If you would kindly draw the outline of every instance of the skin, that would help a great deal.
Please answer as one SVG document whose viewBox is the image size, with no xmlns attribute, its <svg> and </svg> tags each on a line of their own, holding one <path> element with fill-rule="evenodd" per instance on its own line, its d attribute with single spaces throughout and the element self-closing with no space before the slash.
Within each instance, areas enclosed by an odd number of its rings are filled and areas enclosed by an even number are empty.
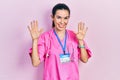
<svg viewBox="0 0 120 80">
<path fill-rule="evenodd" d="M 57 10 L 55 16 L 52 16 L 52 20 L 54 21 L 55 27 L 54 28 L 57 34 L 61 40 L 63 39 L 65 34 L 65 30 L 67 26 L 69 19 L 70 16 L 69 15 L 68 11 L 63 9 L 64 10 Z"/>
<path fill-rule="evenodd" d="M 61 40 L 63 39 L 65 34 L 65 30 L 67 26 L 70 16 L 68 11 L 63 9 L 61 10 L 57 10 L 55 15 L 53 17 L 53 15 L 51 16 L 53 21 L 54 21 L 55 26 L 54 28 L 58 36 Z M 31 35 L 32 41 L 32 49 L 33 47 L 32 51 L 31 58 L 33 66 L 35 66 L 35 67 L 39 65 L 40 63 L 39 57 L 38 54 L 38 49 L 37 47 L 38 39 L 42 32 L 42 29 L 39 30 L 38 27 L 38 21 L 32 21 L 30 25 L 28 27 L 29 30 Z M 78 23 L 78 32 L 76 34 L 77 40 L 78 38 L 79 44 L 80 46 L 84 46 L 84 44 L 83 40 L 87 31 L 88 28 L 86 28 L 84 23 L 83 22 L 79 22 L 81 23 Z M 88 56 L 87 52 L 85 48 L 80 48 L 81 50 L 81 55 L 80 53 L 81 57 L 80 58 L 82 62 L 86 63 L 88 60 Z"/>
</svg>

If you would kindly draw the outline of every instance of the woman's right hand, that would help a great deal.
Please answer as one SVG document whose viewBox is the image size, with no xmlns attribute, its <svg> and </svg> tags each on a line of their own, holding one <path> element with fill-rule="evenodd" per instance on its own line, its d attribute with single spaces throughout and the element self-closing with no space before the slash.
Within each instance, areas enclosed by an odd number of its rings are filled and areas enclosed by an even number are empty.
<svg viewBox="0 0 120 80">
<path fill-rule="evenodd" d="M 32 40 L 38 39 L 43 30 L 44 29 L 40 29 L 39 31 L 38 26 L 38 21 L 34 21 L 36 20 L 32 21 L 30 25 L 28 27 L 29 30 L 32 38 Z"/>
</svg>

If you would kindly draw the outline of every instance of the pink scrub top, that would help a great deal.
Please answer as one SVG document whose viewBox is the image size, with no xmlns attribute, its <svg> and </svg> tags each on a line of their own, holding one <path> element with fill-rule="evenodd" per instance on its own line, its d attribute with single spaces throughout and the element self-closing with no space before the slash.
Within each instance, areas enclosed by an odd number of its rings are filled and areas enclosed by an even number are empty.
<svg viewBox="0 0 120 80">
<path fill-rule="evenodd" d="M 76 37 L 75 33 L 70 30 L 67 30 L 66 28 L 67 34 L 66 51 L 68 53 L 70 53 L 70 62 L 62 63 L 60 61 L 60 54 L 63 54 L 63 51 L 60 44 L 59 43 L 54 33 L 54 29 L 52 29 L 48 31 L 40 35 L 42 36 L 39 37 L 38 44 L 38 50 L 39 54 L 40 62 L 44 61 L 44 73 L 43 80 L 79 80 L 79 71 L 78 64 L 80 57 L 80 49 L 78 47 L 78 41 Z M 84 41 L 85 47 L 89 56 L 90 59 L 91 56 L 91 52 L 87 46 L 85 42 Z M 32 49 L 31 47 L 30 52 L 31 54 Z M 64 40 L 61 42 L 64 43 Z"/>
</svg>

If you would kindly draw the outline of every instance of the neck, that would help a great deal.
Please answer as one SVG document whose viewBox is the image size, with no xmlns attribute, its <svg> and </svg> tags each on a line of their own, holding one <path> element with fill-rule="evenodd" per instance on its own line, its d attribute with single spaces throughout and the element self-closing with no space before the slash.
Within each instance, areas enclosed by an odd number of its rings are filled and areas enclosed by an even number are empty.
<svg viewBox="0 0 120 80">
<path fill-rule="evenodd" d="M 62 31 L 55 29 L 57 28 L 54 28 L 57 34 L 61 41 L 62 40 L 63 40 L 65 36 L 65 30 L 60 30 Z"/>
</svg>

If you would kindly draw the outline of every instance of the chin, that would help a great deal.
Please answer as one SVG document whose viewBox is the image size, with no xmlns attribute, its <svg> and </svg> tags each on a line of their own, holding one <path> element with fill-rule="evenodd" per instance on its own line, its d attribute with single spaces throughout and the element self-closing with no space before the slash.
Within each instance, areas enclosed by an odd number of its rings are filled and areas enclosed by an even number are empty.
<svg viewBox="0 0 120 80">
<path fill-rule="evenodd" d="M 66 29 L 66 27 L 60 27 L 57 29 L 61 31 Z"/>
<path fill-rule="evenodd" d="M 62 31 L 66 29 L 66 25 L 62 26 L 58 25 L 57 27 L 56 25 L 56 29 L 60 31 Z"/>
</svg>

